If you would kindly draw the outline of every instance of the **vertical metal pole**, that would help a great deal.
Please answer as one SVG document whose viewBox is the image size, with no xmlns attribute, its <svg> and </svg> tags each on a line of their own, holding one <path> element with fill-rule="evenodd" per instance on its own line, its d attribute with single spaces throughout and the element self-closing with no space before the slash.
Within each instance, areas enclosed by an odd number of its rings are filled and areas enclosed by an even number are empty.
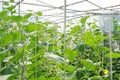
<svg viewBox="0 0 120 80">
<path fill-rule="evenodd" d="M 20 16 L 20 0 L 19 0 L 18 4 L 19 2 L 18 7 L 18 13 Z"/>
<path fill-rule="evenodd" d="M 109 26 L 108 36 L 109 34 L 109 42 L 110 52 L 109 50 L 110 54 L 110 80 L 113 80 L 112 73 L 112 28 L 110 26 L 112 25 L 109 24 L 108 28 Z M 109 16 L 110 18 L 110 15 Z"/>
<path fill-rule="evenodd" d="M 110 79 L 113 80 L 112 75 L 112 31 L 110 29 L 109 34 L 109 40 L 110 52 Z"/>
<path fill-rule="evenodd" d="M 4 1 L 4 0 L 2 0 L 2 9 L 3 11 Z"/>
<path fill-rule="evenodd" d="M 66 0 L 64 0 L 64 50 L 66 47 Z"/>
<path fill-rule="evenodd" d="M 64 0 L 64 52 L 66 48 L 66 0 Z M 64 80 L 66 79 L 66 70 L 64 70 Z M 65 55 L 64 53 L 64 57 L 65 59 Z"/>
<path fill-rule="evenodd" d="M 110 68 L 110 70 L 109 68 L 110 72 L 110 80 L 113 80 L 113 76 L 112 71 L 113 73 L 112 66 L 112 31 L 111 24 L 109 23 L 108 24 L 107 30 L 105 29 L 107 31 L 109 42 L 109 51 L 110 55 L 109 58 L 110 66 L 109 64 Z M 105 13 L 103 17 L 106 17 L 108 18 L 108 22 L 110 22 L 112 21 L 110 20 L 109 20 L 111 16 L 109 13 L 107 16 L 105 16 Z M 102 55 L 105 56 L 105 55 L 106 54 Z M 104 61 L 104 58 L 103 59 Z"/>
</svg>

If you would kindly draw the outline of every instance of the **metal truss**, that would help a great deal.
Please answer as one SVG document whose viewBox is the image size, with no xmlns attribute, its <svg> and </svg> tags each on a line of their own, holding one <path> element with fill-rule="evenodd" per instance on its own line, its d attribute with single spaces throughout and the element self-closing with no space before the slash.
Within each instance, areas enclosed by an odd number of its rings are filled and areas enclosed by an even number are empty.
<svg viewBox="0 0 120 80">
<path fill-rule="evenodd" d="M 89 0 L 81 0 L 70 4 L 66 4 L 66 11 L 67 15 L 66 13 L 66 17 L 67 19 L 66 20 L 67 22 L 78 18 L 81 18 L 82 16 L 92 14 L 93 16 L 96 15 L 94 16 L 99 15 L 109 15 L 107 14 L 112 15 L 120 15 L 120 5 L 116 5 L 104 7 L 102 7 L 96 4 Z M 52 5 L 49 3 L 47 3 L 42 0 L 35 0 L 39 3 L 29 3 L 23 2 L 26 0 L 19 0 L 16 2 L 12 2 L 16 4 L 14 5 L 19 7 L 18 9 L 20 9 L 20 3 L 21 4 L 26 5 L 30 5 L 43 7 L 48 8 L 44 10 L 40 10 L 44 13 L 45 12 L 53 11 L 51 10 L 55 11 L 57 9 L 62 11 L 64 12 L 58 13 L 54 12 L 53 14 L 49 14 L 45 15 L 43 13 L 43 18 L 47 18 L 45 19 L 49 20 L 49 18 L 57 18 L 55 17 L 59 18 L 59 19 L 51 21 L 52 22 L 57 24 L 65 22 L 64 21 L 64 13 L 65 15 L 64 10 L 64 5 L 62 6 L 57 7 L 53 5 Z M 85 10 L 81 10 L 69 9 L 67 7 L 72 6 L 77 4 L 78 5 L 82 5 L 80 4 L 85 2 L 87 2 L 92 5 L 96 6 L 96 9 Z M 94 12 L 96 11 L 100 11 L 103 10 L 114 12 L 114 13 L 109 14 L 108 12 L 108 14 L 104 13 Z M 2 3 L 6 0 L 0 0 L 1 4 Z M 18 12 L 20 12 L 21 15 L 21 11 L 23 10 L 18 10 Z M 71 14 L 69 17 L 67 14 Z M 10 1 L 5 1 L 8 2 Z"/>
</svg>

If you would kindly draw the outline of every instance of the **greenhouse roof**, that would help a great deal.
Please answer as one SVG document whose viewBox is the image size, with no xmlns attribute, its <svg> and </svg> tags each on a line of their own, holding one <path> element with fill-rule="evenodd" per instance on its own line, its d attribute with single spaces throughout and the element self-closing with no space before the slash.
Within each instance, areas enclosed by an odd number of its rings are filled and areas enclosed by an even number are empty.
<svg viewBox="0 0 120 80">
<path fill-rule="evenodd" d="M 69 21 L 78 19 L 83 16 L 88 15 L 103 15 L 110 14 L 110 15 L 112 14 L 119 15 L 120 5 L 120 1 L 118 0 L 66 0 L 66 20 Z M 64 21 L 64 0 L 15 0 L 15 2 L 13 4 L 18 6 L 21 12 L 21 14 L 23 14 L 27 12 L 27 10 L 40 11 L 43 13 L 42 19 L 47 20 L 57 24 L 65 22 Z M 3 1 L 8 1 L 9 3 L 9 0 L 0 0 L 1 6 Z M 20 2 L 20 6 L 19 4 Z M 2 9 L 2 6 L 1 7 Z"/>
</svg>

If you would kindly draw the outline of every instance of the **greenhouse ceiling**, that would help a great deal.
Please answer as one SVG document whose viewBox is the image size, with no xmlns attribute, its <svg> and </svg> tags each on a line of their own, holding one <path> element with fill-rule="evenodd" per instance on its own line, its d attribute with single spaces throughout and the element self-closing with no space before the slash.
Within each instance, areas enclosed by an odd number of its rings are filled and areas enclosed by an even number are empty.
<svg viewBox="0 0 120 80">
<path fill-rule="evenodd" d="M 119 5 L 120 1 L 118 0 L 66 0 L 66 17 L 67 19 L 65 20 L 69 21 L 78 19 L 83 16 L 88 15 L 103 15 L 110 14 L 110 16 L 112 11 L 112 14 L 117 14 L 118 16 L 120 8 L 120 3 Z M 15 0 L 15 2 L 11 4 L 17 5 L 17 7 L 21 7 L 17 9 L 20 9 L 22 15 L 23 14 L 27 12 L 27 10 L 40 11 L 43 13 L 42 19 L 49 21 L 50 21 L 57 24 L 65 22 L 64 21 L 64 0 Z M 1 7 L 2 9 L 2 2 L 5 1 L 10 1 L 8 0 L 0 0 Z M 103 13 L 106 12 L 108 13 Z"/>
</svg>

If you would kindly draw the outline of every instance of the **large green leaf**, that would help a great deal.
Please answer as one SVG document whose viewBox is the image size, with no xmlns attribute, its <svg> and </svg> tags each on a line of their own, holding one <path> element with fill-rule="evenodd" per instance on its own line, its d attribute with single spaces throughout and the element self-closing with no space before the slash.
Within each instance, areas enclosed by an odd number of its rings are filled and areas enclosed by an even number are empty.
<svg viewBox="0 0 120 80">
<path fill-rule="evenodd" d="M 104 41 L 102 40 L 106 39 L 106 37 L 98 34 L 99 35 L 94 35 L 92 31 L 89 31 L 84 33 L 82 39 L 86 42 L 84 43 L 91 46 L 95 46 L 100 45 L 101 41 Z"/>
<path fill-rule="evenodd" d="M 6 34 L 4 34 L 1 39 L 0 42 L 1 46 L 4 46 L 8 44 L 13 41 L 12 35 L 8 33 Z M 9 38 L 8 39 L 8 37 L 9 37 Z"/>
<path fill-rule="evenodd" d="M 20 31 L 16 31 L 12 33 L 12 38 L 15 40 L 21 40 L 21 32 Z"/>
<path fill-rule="evenodd" d="M 96 66 L 97 65 L 93 65 L 95 64 L 90 60 L 88 59 L 86 60 L 87 59 L 82 59 L 81 62 L 83 65 L 85 67 L 90 70 L 95 70 Z"/>
<path fill-rule="evenodd" d="M 41 25 L 32 23 L 31 23 L 29 24 L 28 24 L 25 28 L 27 32 L 33 32 L 31 31 L 41 30 Z"/>
<path fill-rule="evenodd" d="M 9 3 L 8 2 L 4 2 L 5 7 L 6 6 L 9 6 Z"/>
<path fill-rule="evenodd" d="M 2 72 L 2 75 L 12 74 L 11 68 L 9 67 L 4 69 L 0 72 L 1 74 Z"/>
<path fill-rule="evenodd" d="M 87 69 L 85 67 L 83 68 L 77 69 L 76 74 L 77 80 L 87 80 L 82 78 L 88 77 L 88 73 L 89 74 Z"/>
<path fill-rule="evenodd" d="M 107 55 L 105 56 L 110 58 L 110 54 L 112 57 L 113 58 L 120 58 L 120 53 L 116 53 L 112 52 L 112 53 L 105 54 Z"/>
<path fill-rule="evenodd" d="M 12 15 L 11 20 L 15 22 L 20 22 L 22 20 L 22 16 L 18 15 L 19 16 L 13 16 Z"/>
<path fill-rule="evenodd" d="M 13 11 L 15 8 L 15 6 L 11 5 L 11 6 L 7 8 L 10 12 L 14 12 Z"/>
<path fill-rule="evenodd" d="M 81 26 L 77 25 L 73 27 L 70 33 L 71 34 L 78 33 L 80 31 L 80 27 Z"/>
<path fill-rule="evenodd" d="M 81 45 L 76 45 L 75 49 L 81 52 L 85 52 L 89 47 L 88 45 L 84 44 L 79 44 Z"/>
<path fill-rule="evenodd" d="M 6 66 L 6 67 L 2 69 L 0 73 L 3 75 L 12 74 L 17 70 L 13 65 L 8 65 L 10 66 Z"/>
<path fill-rule="evenodd" d="M 2 61 L 3 59 L 7 57 L 7 54 L 6 54 L 8 50 L 2 51 L 0 52 L 0 61 Z M 1 62 L 0 63 L 1 63 Z"/>
<path fill-rule="evenodd" d="M 22 17 L 25 19 L 27 19 L 31 17 L 32 15 L 32 13 L 27 13 L 29 14 L 26 14 Z"/>
<path fill-rule="evenodd" d="M 4 10 L 0 12 L 0 18 L 4 18 L 7 14 L 7 11 L 4 11 Z"/>
<path fill-rule="evenodd" d="M 21 33 L 18 31 L 16 31 L 12 33 L 7 33 L 2 36 L 0 43 L 4 45 L 5 45 L 16 40 L 20 40 L 21 39 L 21 35 L 20 37 Z M 9 38 L 8 39 L 8 37 L 9 37 Z"/>
<path fill-rule="evenodd" d="M 13 75 L 9 75 L 9 78 L 8 76 L 7 80 L 14 80 L 16 78 L 17 74 L 11 74 Z"/>
<path fill-rule="evenodd" d="M 18 53 L 14 55 L 13 58 L 10 59 L 9 62 L 19 62 L 19 60 L 23 57 L 24 53 Z"/>
<path fill-rule="evenodd" d="M 66 49 L 64 53 L 70 61 L 74 60 L 78 55 L 78 51 L 76 50 L 72 50 L 69 48 L 67 49 Z"/>
<path fill-rule="evenodd" d="M 42 16 L 42 12 L 39 11 L 35 13 L 39 16 Z"/>
<path fill-rule="evenodd" d="M 86 16 L 84 17 L 79 21 L 83 24 L 81 25 L 85 25 L 86 22 L 89 17 L 90 16 Z"/>
<path fill-rule="evenodd" d="M 52 23 L 50 22 L 45 22 L 43 23 L 46 27 L 47 26 Z"/>
<path fill-rule="evenodd" d="M 14 0 L 10 0 L 10 2 L 14 2 Z"/>
</svg>

